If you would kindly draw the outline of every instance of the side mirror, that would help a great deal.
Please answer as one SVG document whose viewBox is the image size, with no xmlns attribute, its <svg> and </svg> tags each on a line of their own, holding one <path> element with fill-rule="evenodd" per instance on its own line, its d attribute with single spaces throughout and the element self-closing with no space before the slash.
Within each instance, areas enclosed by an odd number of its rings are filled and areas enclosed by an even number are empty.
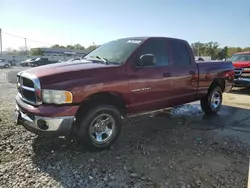
<svg viewBox="0 0 250 188">
<path fill-rule="evenodd" d="M 142 55 L 139 59 L 138 66 L 151 66 L 156 64 L 156 57 L 152 54 L 146 54 Z"/>
</svg>

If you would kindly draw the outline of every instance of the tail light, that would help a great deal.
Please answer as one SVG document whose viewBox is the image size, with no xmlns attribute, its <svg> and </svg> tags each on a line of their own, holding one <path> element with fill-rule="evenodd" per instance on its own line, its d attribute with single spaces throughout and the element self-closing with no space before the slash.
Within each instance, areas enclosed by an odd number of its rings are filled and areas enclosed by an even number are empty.
<svg viewBox="0 0 250 188">
<path fill-rule="evenodd" d="M 224 72 L 224 77 L 231 79 L 234 79 L 235 75 L 235 74 L 234 70 L 231 70 Z"/>
</svg>

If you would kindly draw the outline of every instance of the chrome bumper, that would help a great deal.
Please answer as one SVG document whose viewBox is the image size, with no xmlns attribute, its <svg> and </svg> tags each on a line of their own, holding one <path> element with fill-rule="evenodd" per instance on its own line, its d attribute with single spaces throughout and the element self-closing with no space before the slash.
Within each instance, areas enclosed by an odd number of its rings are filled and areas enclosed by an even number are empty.
<svg viewBox="0 0 250 188">
<path fill-rule="evenodd" d="M 45 137 L 60 136 L 65 136 L 71 133 L 71 129 L 75 119 L 74 116 L 54 117 L 45 117 L 35 116 L 31 117 L 28 115 L 24 113 L 16 106 L 16 108 L 14 114 L 16 124 L 20 124 L 22 125 L 28 130 L 38 135 L 45 136 Z"/>
<path fill-rule="evenodd" d="M 246 81 L 250 82 L 250 78 L 237 78 L 239 79 L 234 79 L 234 81 Z"/>
<path fill-rule="evenodd" d="M 234 79 L 234 83 L 233 86 L 238 87 L 250 87 L 250 78 L 236 78 L 238 79 Z"/>
</svg>

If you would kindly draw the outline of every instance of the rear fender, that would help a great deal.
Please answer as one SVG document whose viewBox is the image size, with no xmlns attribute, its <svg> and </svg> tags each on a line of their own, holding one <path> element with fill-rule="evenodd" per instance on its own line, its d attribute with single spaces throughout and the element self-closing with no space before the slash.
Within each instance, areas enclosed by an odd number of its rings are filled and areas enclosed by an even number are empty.
<svg viewBox="0 0 250 188">
<path fill-rule="evenodd" d="M 215 87 L 218 86 L 221 88 L 222 92 L 226 91 L 225 90 L 225 83 L 226 83 L 224 78 L 217 78 L 213 80 L 209 87 L 208 91 L 209 91 Z"/>
</svg>

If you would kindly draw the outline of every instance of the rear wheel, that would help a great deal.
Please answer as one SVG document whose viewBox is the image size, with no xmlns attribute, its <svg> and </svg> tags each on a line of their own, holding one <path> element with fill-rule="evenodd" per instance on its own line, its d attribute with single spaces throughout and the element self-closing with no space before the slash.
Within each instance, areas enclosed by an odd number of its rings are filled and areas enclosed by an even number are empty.
<svg viewBox="0 0 250 188">
<path fill-rule="evenodd" d="M 222 92 L 220 87 L 216 86 L 212 88 L 211 88 L 207 94 L 201 101 L 201 107 L 203 111 L 207 114 L 214 114 L 218 112 L 220 110 L 222 102 Z"/>
<path fill-rule="evenodd" d="M 90 110 L 85 114 L 79 115 L 78 119 L 75 121 L 79 122 L 79 127 L 76 128 L 76 133 L 78 140 L 84 144 L 87 144 L 88 147 L 95 150 L 107 149 L 108 148 L 113 144 L 118 137 L 121 131 L 122 123 L 121 115 L 119 111 L 113 106 L 109 105 L 100 105 L 96 106 Z"/>
</svg>

